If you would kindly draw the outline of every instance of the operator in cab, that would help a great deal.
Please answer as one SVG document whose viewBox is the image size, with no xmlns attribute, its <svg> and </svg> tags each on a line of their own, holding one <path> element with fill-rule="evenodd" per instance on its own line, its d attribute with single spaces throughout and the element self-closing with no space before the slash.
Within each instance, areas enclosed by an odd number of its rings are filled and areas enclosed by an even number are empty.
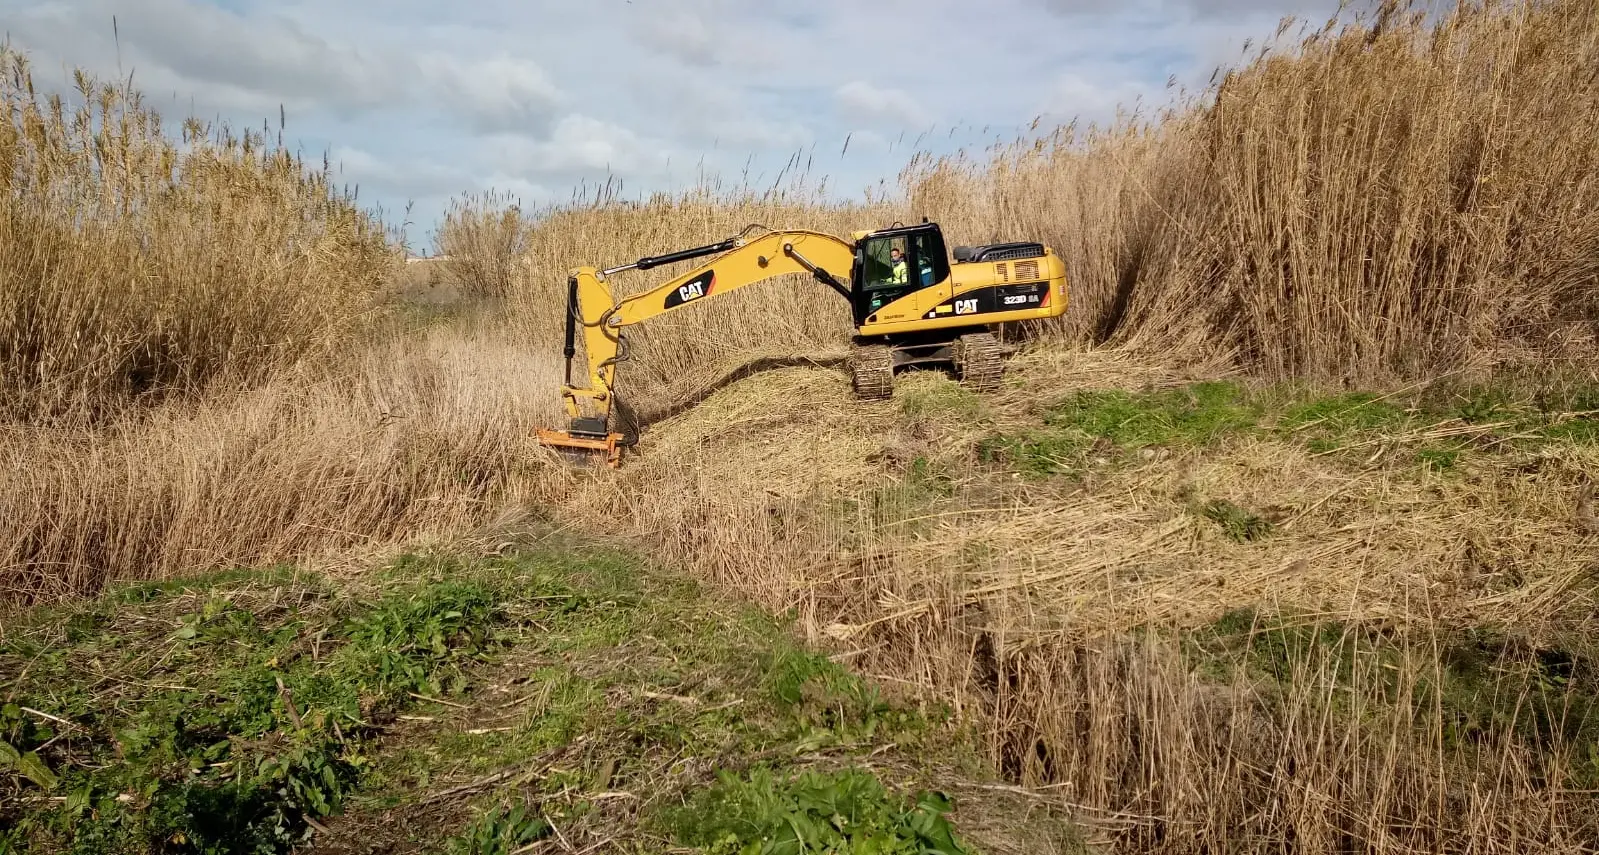
<svg viewBox="0 0 1599 855">
<path fill-rule="evenodd" d="M 908 266 L 900 249 L 896 247 L 891 249 L 891 272 L 890 283 L 896 285 L 903 285 L 908 283 Z"/>
</svg>

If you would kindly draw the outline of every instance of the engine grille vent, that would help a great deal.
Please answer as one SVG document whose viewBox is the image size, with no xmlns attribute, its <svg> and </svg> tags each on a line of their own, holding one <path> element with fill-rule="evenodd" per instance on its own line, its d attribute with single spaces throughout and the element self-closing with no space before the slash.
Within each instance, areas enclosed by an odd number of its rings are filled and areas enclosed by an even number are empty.
<svg viewBox="0 0 1599 855">
<path fill-rule="evenodd" d="M 1018 281 L 1026 281 L 1037 280 L 1039 277 L 1039 266 L 1037 260 L 1028 260 L 1015 262 L 1014 267 L 1015 276 Z"/>
<path fill-rule="evenodd" d="M 995 263 L 995 269 L 996 275 L 1004 282 L 1010 282 L 1009 278 L 1008 265 L 1004 263 Z"/>
</svg>

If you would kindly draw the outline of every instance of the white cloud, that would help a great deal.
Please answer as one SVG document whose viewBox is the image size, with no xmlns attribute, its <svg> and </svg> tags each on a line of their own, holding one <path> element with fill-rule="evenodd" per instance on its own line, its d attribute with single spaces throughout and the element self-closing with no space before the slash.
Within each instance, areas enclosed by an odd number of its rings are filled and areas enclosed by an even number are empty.
<svg viewBox="0 0 1599 855">
<path fill-rule="evenodd" d="M 1066 124 L 1076 121 L 1083 125 L 1096 124 L 1103 126 L 1114 120 L 1119 109 L 1130 111 L 1136 108 L 1141 97 L 1146 103 L 1152 99 L 1149 89 L 1132 81 L 1093 77 L 1078 73 L 1067 73 L 1056 78 L 1046 92 L 1037 112 L 1045 121 L 1055 124 Z"/>
<path fill-rule="evenodd" d="M 815 0 L 801 5 L 751 0 L 472 0 L 0 0 L 0 28 L 33 57 L 40 84 L 66 88 L 65 67 L 80 66 L 107 78 L 133 73 L 149 102 L 169 115 L 190 113 L 253 127 L 287 109 L 289 142 L 313 161 L 329 150 L 363 195 L 394 211 L 418 199 L 414 220 L 426 226 L 439 215 L 449 194 L 498 187 L 533 203 L 567 198 L 572 187 L 617 178 L 636 194 L 680 186 L 706 170 L 736 183 L 745 171 L 770 181 L 799 150 L 814 177 L 846 192 L 894 178 L 918 145 L 943 153 L 1015 136 L 1038 114 L 1053 122 L 1108 117 L 1140 95 L 1159 103 L 1168 75 L 1202 85 L 1218 59 L 1233 60 L 1244 37 L 1269 38 L 1283 12 L 1319 13 L 1337 0 L 974 0 Z"/>
<path fill-rule="evenodd" d="M 279 105 L 296 112 L 323 109 L 349 114 L 381 109 L 420 107 L 464 117 L 480 128 L 520 127 L 547 115 L 559 102 L 559 91 L 533 59 L 499 53 L 486 57 L 468 51 L 408 50 L 396 45 L 363 43 L 354 33 L 335 40 L 315 33 L 295 20 L 270 13 L 246 16 L 194 0 L 85 0 L 27 5 L 8 22 L 9 32 L 26 49 L 63 64 L 80 65 L 107 77 L 131 73 L 145 86 L 195 100 L 203 111 L 275 114 Z"/>
<path fill-rule="evenodd" d="M 836 92 L 836 98 L 845 115 L 857 121 L 916 127 L 925 125 L 930 121 L 928 112 L 908 93 L 901 89 L 881 88 L 860 80 L 853 80 L 839 87 Z"/>
<path fill-rule="evenodd" d="M 735 148 L 783 150 L 789 150 L 806 145 L 814 141 L 813 133 L 802 123 L 797 121 L 771 120 L 736 116 L 711 121 L 706 127 L 707 132 L 714 135 L 716 145 Z"/>
<path fill-rule="evenodd" d="M 496 171 L 487 175 L 484 184 L 512 197 L 525 207 L 532 207 L 548 203 L 559 201 L 565 189 L 559 192 L 549 186 L 528 180 L 523 177 Z"/>
<path fill-rule="evenodd" d="M 652 177 L 664 174 L 670 155 L 670 149 L 662 143 L 644 138 L 628 128 L 583 115 L 571 115 L 561 119 L 548 139 L 535 139 L 514 135 L 498 135 L 488 138 L 491 162 L 509 174 L 555 176 L 577 173 Z"/>
<path fill-rule="evenodd" d="M 330 163 L 340 176 L 365 185 L 376 185 L 382 187 L 405 187 L 414 195 L 422 197 L 446 196 L 478 189 L 478 181 L 472 171 L 422 158 L 401 157 L 395 158 L 385 157 L 359 147 L 335 146 L 328 155 Z"/>
<path fill-rule="evenodd" d="M 635 40 L 648 47 L 692 66 L 711 66 L 718 62 L 717 39 L 702 10 L 687 8 L 680 4 L 666 4 L 655 18 L 637 17 L 630 21 L 630 30 Z"/>
<path fill-rule="evenodd" d="M 1340 8 L 1337 0 L 1042 0 L 1048 8 L 1065 15 L 1092 16 L 1141 14 L 1171 18 L 1240 20 L 1253 17 L 1268 16 L 1275 20 L 1286 15 L 1328 18 Z"/>
<path fill-rule="evenodd" d="M 871 130 L 863 129 L 852 131 L 846 138 L 846 144 L 849 150 L 870 153 L 887 153 L 891 147 L 890 141 L 878 133 Z"/>
<path fill-rule="evenodd" d="M 503 54 L 464 63 L 448 55 L 433 53 L 418 58 L 417 66 L 423 80 L 434 89 L 437 96 L 474 121 L 480 129 L 488 131 L 525 129 L 543 126 L 554 109 L 563 102 L 561 94 L 541 67 L 529 60 Z"/>
</svg>

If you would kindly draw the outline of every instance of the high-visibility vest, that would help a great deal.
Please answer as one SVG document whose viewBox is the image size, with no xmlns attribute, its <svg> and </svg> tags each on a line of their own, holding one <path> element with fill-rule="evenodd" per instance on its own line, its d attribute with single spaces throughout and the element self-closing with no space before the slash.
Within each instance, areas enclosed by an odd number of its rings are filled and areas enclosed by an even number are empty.
<svg viewBox="0 0 1599 855">
<path fill-rule="evenodd" d="M 908 267 L 905 261 L 902 259 L 892 263 L 892 275 L 890 280 L 892 284 L 904 284 L 908 282 Z"/>
</svg>

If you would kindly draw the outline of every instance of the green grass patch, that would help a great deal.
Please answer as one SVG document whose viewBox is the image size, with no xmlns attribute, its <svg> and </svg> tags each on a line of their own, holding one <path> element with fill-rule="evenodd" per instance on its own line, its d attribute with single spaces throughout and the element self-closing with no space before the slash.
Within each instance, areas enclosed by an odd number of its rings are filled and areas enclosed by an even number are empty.
<svg viewBox="0 0 1599 855">
<path fill-rule="evenodd" d="M 235 571 L 185 583 L 133 586 L 8 635 L 0 650 L 0 671 L 16 676 L 3 689 L 14 701 L 0 710 L 0 741 L 26 762 L 10 771 L 27 796 L 0 805 L 12 841 L 58 851 L 283 852 L 304 839 L 311 821 L 338 814 L 367 766 L 366 742 L 385 720 L 416 702 L 414 695 L 445 698 L 466 688 L 465 670 L 493 650 L 504 617 L 495 588 L 471 579 L 392 583 L 372 597 L 341 597 L 325 580 L 280 568 L 259 573 Z"/>
<path fill-rule="evenodd" d="M 1203 445 L 1232 433 L 1254 427 L 1262 413 L 1260 407 L 1252 402 L 1244 386 L 1229 382 L 1196 383 L 1183 388 L 1136 394 L 1115 390 L 1078 393 L 1054 406 L 1045 419 L 1046 426 L 1088 437 L 1103 437 L 1125 448 L 1138 448 L 1155 445 L 1172 446 Z"/>
<path fill-rule="evenodd" d="M 286 568 L 123 589 L 68 610 L 40 613 L 0 642 L 0 698 L 14 698 L 0 709 L 0 851 L 231 853 L 283 854 L 314 838 L 328 845 L 393 846 L 454 853 L 509 853 L 558 834 L 587 845 L 614 839 L 622 851 L 655 852 L 672 845 L 667 813 L 684 806 L 767 801 L 777 814 L 745 813 L 742 822 L 823 823 L 859 852 L 946 851 L 903 846 L 947 845 L 946 805 L 930 792 L 901 799 L 867 778 L 819 771 L 858 760 L 904 757 L 964 776 L 987 777 L 979 741 L 949 721 L 949 710 L 903 703 L 797 640 L 787 621 L 718 597 L 619 552 L 551 546 L 481 559 L 417 554 L 365 575 L 352 587 Z M 729 846 L 722 828 L 710 846 Z"/>
<path fill-rule="evenodd" d="M 1599 441 L 1599 386 L 1586 379 L 1571 381 L 1544 379 L 1530 380 L 1509 376 L 1487 382 L 1434 384 L 1411 396 L 1418 423 L 1434 424 L 1453 419 L 1466 424 L 1493 428 L 1493 433 L 1507 439 L 1503 446 L 1506 450 L 1534 450 L 1552 443 L 1593 444 Z"/>
<path fill-rule="evenodd" d="M 439 851 L 494 852 L 515 849 L 547 819 L 575 842 L 594 828 L 641 851 L 663 851 L 648 834 L 661 834 L 660 813 L 713 783 L 712 772 L 763 764 L 791 770 L 806 757 L 865 755 L 880 749 L 929 752 L 927 756 L 974 764 L 978 751 L 942 727 L 949 713 L 893 702 L 872 684 L 797 641 L 787 622 L 712 595 L 693 582 L 646 568 L 635 560 L 597 555 L 551 561 L 532 553 L 490 561 L 508 590 L 532 577 L 548 605 L 535 622 L 518 625 L 513 654 L 494 666 L 492 681 L 507 688 L 513 700 L 491 733 L 448 727 L 420 732 L 375 760 L 366 790 L 352 798 L 351 809 L 369 816 L 375 830 L 391 824 L 381 817 L 403 813 L 428 793 L 503 770 L 527 769 L 513 789 L 486 794 L 457 828 L 440 828 Z M 643 807 L 593 798 L 602 790 L 655 795 Z M 699 773 L 677 779 L 661 771 L 691 757 Z M 507 812 L 524 805 L 518 820 Z"/>
<path fill-rule="evenodd" d="M 1457 470 L 1462 460 L 1469 451 L 1459 444 L 1433 444 L 1420 447 L 1414 453 L 1416 461 L 1427 471 L 1437 473 L 1448 473 Z"/>
<path fill-rule="evenodd" d="M 1409 426 L 1412 416 L 1408 410 L 1392 401 L 1370 393 L 1350 393 L 1296 402 L 1285 407 L 1275 424 L 1277 430 L 1291 433 L 1312 430 L 1325 435 L 1342 436 L 1369 431 L 1399 432 Z"/>
<path fill-rule="evenodd" d="M 924 791 L 907 798 L 893 795 L 872 773 L 857 768 L 833 772 L 808 771 L 795 775 L 779 775 L 762 767 L 740 777 L 724 772 L 715 785 L 697 795 L 686 807 L 672 812 L 667 818 L 678 845 L 695 847 L 709 855 L 798 855 L 808 852 L 860 855 L 963 855 L 973 852 L 959 840 L 945 816 L 952 806 L 942 794 Z"/>
<path fill-rule="evenodd" d="M 948 377 L 930 372 L 917 372 L 916 376 L 908 377 L 896 392 L 895 399 L 902 413 L 913 419 L 927 418 L 969 423 L 985 417 L 986 409 L 982 396 Z"/>
<path fill-rule="evenodd" d="M 1240 383 L 1211 382 L 1145 393 L 1116 390 L 1079 392 L 1051 406 L 1044 417 L 1043 427 L 1015 436 L 994 437 L 978 445 L 979 457 L 992 461 L 1001 460 L 1028 474 L 1045 475 L 1080 472 L 1092 466 L 1095 458 L 1122 460 L 1127 452 L 1155 446 L 1178 448 L 1202 446 L 1231 435 L 1255 429 L 1265 410 Z"/>
<path fill-rule="evenodd" d="M 443 851 L 448 855 L 511 855 L 551 836 L 555 828 L 547 817 L 523 804 L 517 804 L 507 807 L 495 806 L 475 821 L 461 834 L 447 841 Z"/>
<path fill-rule="evenodd" d="M 1134 452 L 1150 448 L 1188 449 L 1206 446 L 1229 437 L 1251 434 L 1300 445 L 1313 454 L 1347 453 L 1340 458 L 1362 466 L 1378 450 L 1388 461 L 1410 461 L 1420 472 L 1447 473 L 1460 469 L 1473 455 L 1535 450 L 1554 442 L 1599 443 L 1599 387 L 1578 386 L 1519 393 L 1509 384 L 1436 385 L 1392 394 L 1358 391 L 1327 395 L 1289 384 L 1254 390 L 1234 382 L 1209 382 L 1150 392 L 1111 390 L 1078 392 L 1048 407 L 1038 427 L 988 437 L 976 445 L 977 457 L 1031 476 L 1080 475 L 1136 459 Z M 1441 426 L 1466 426 L 1480 439 L 1430 436 L 1427 430 Z"/>
<path fill-rule="evenodd" d="M 1558 416 L 1549 422 L 1541 426 L 1539 432 L 1542 439 L 1548 442 L 1560 442 L 1581 445 L 1592 445 L 1599 444 L 1599 419 L 1593 416 L 1575 417 Z"/>
<path fill-rule="evenodd" d="M 1217 524 L 1228 537 L 1238 542 L 1254 542 L 1265 538 L 1273 532 L 1275 527 L 1271 522 L 1252 512 L 1224 499 L 1216 499 L 1205 503 L 1199 509 L 1200 515 Z"/>
</svg>

